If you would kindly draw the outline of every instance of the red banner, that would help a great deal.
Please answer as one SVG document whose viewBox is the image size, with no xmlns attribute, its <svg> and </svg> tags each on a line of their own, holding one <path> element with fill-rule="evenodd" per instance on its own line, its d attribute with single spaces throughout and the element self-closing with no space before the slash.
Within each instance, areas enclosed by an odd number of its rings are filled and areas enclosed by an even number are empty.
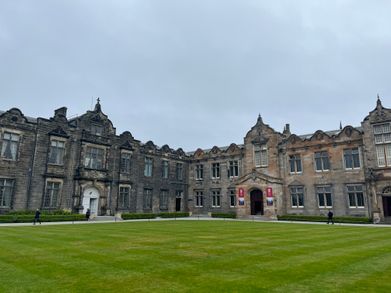
<svg viewBox="0 0 391 293">
<path fill-rule="evenodd" d="M 239 197 L 244 197 L 244 189 L 242 188 L 240 188 L 239 187 L 238 192 Z"/>
<path fill-rule="evenodd" d="M 267 187 L 266 191 L 267 197 L 273 197 L 273 192 L 271 187 Z"/>
</svg>

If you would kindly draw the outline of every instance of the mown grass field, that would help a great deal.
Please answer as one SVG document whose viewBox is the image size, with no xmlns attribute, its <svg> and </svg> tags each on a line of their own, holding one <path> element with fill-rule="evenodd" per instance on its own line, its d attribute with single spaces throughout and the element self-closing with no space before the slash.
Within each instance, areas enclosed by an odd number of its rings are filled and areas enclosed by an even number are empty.
<svg viewBox="0 0 391 293">
<path fill-rule="evenodd" d="M 129 222 L 125 223 L 15 227 L 0 227 L 0 292 L 391 292 L 391 228 L 363 227 L 277 223 L 214 221 Z"/>
</svg>

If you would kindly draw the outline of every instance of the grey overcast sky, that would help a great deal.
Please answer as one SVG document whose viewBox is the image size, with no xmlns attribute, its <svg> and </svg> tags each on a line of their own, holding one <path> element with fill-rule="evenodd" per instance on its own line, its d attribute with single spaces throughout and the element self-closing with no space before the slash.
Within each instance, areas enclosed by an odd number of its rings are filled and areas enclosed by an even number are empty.
<svg viewBox="0 0 391 293">
<path fill-rule="evenodd" d="M 326 130 L 338 129 L 340 121 L 345 125 L 359 126 L 362 119 L 375 107 L 377 92 L 381 96 L 384 107 L 391 107 L 391 1 L 327 0 L 322 1 L 198 0 L 114 0 L 110 1 L 98 0 L 0 0 L 0 111 L 16 107 L 29 117 L 51 117 L 55 108 L 67 106 L 69 116 L 83 113 L 91 108 L 92 98 L 100 97 L 103 111 L 108 114 L 119 134 L 127 130 L 144 143 L 149 140 L 160 146 L 167 144 L 174 149 L 181 147 L 186 151 L 243 142 L 246 133 L 255 123 L 259 112 L 265 123 L 282 132 L 285 123 L 290 123 L 292 132 L 298 134 L 310 133 L 319 129 Z"/>
</svg>

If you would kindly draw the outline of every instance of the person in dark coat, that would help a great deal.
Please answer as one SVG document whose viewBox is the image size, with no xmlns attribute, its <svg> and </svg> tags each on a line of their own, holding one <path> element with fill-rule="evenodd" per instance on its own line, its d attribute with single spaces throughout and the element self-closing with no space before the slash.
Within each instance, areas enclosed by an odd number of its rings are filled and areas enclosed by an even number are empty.
<svg viewBox="0 0 391 293">
<path fill-rule="evenodd" d="M 331 222 L 333 225 L 334 223 L 333 217 L 333 213 L 330 209 L 327 215 L 328 217 L 327 225 L 328 224 Z"/>
<path fill-rule="evenodd" d="M 41 225 L 40 213 L 41 214 L 40 210 L 38 208 L 35 212 L 34 223 L 33 222 L 34 226 L 38 221 Z"/>
<path fill-rule="evenodd" d="M 89 221 L 90 217 L 90 209 L 87 209 L 86 214 L 86 220 Z"/>
</svg>

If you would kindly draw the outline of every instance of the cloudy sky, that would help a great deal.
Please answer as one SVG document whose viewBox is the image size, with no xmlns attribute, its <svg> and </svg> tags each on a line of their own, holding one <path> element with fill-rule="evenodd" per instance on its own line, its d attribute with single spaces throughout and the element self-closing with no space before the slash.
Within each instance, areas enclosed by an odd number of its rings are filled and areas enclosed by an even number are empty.
<svg viewBox="0 0 391 293">
<path fill-rule="evenodd" d="M 144 142 L 151 140 L 160 146 L 167 143 L 174 148 L 182 147 L 186 151 L 243 142 L 244 135 L 255 123 L 259 112 L 265 122 L 278 131 L 282 131 L 285 123 L 290 123 L 292 132 L 299 134 L 311 133 L 319 129 L 326 130 L 338 129 L 340 123 L 358 126 L 367 113 L 375 107 L 377 92 L 381 96 L 384 106 L 391 107 L 391 16 L 391 1 L 326 1 L 194 0 L 126 0 L 120 1 L 74 0 L 0 0 L 0 111 L 18 107 L 28 116 L 51 117 L 55 108 L 67 106 L 69 116 L 85 113 L 100 96 L 103 110 L 116 126 L 118 135 L 127 129 L 138 139 Z"/>
</svg>

